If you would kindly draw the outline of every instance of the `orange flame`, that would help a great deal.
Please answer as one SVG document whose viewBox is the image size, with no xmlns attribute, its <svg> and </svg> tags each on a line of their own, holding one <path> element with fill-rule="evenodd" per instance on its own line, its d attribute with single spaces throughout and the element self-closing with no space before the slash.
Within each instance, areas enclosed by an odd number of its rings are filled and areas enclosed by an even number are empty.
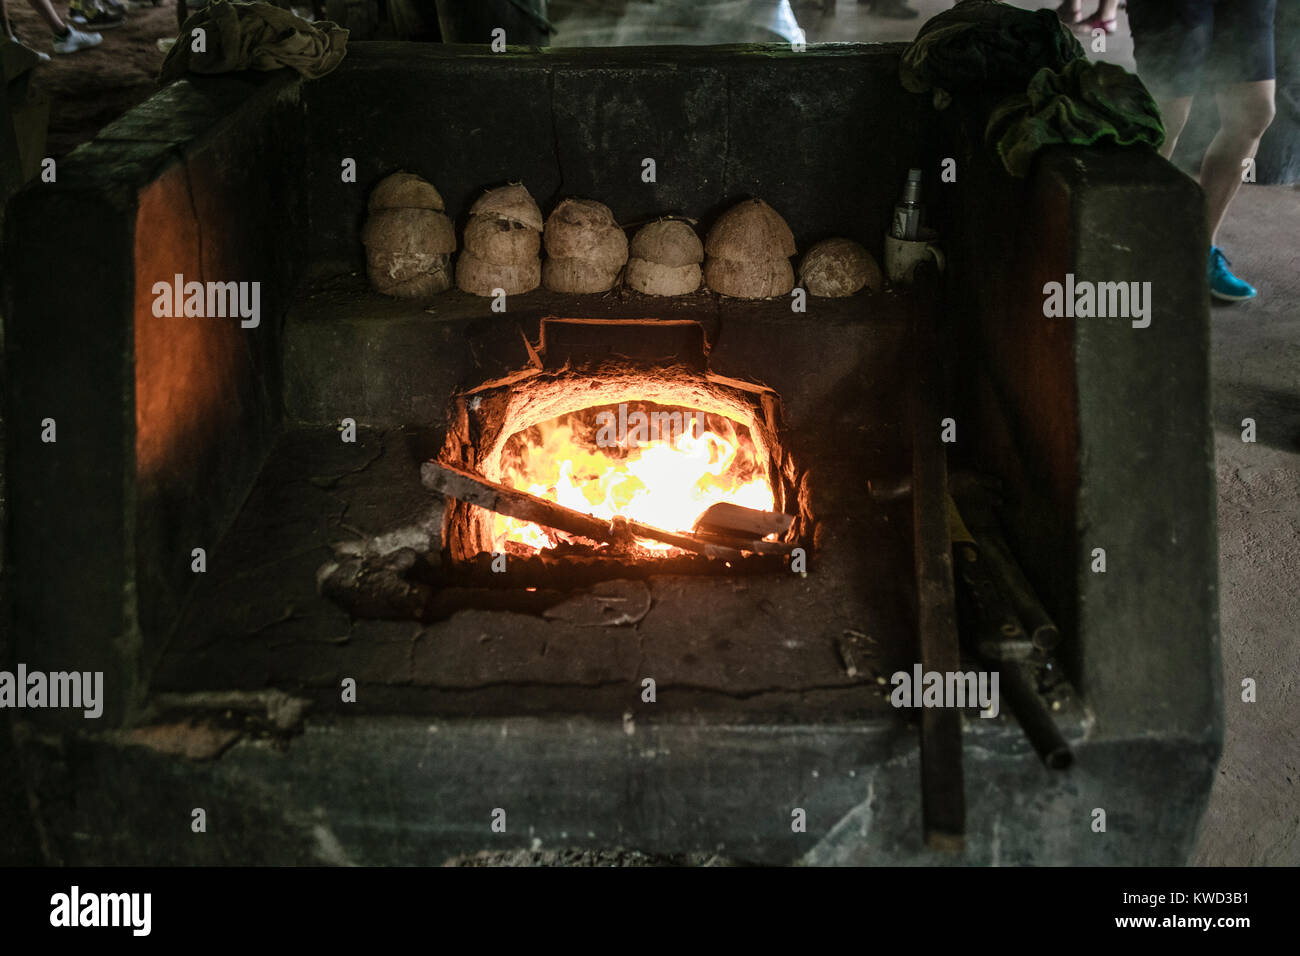
<svg viewBox="0 0 1300 956">
<path fill-rule="evenodd" d="M 589 409 L 546 422 L 510 437 L 504 452 L 503 484 L 606 520 L 618 515 L 668 531 L 691 531 L 697 518 L 714 503 L 726 502 L 761 510 L 775 510 L 775 496 L 746 427 L 716 414 L 678 408 L 684 427 L 666 434 L 619 434 L 614 442 L 595 428 L 602 415 L 618 415 L 618 406 Z M 515 518 L 494 515 L 494 550 L 504 550 L 506 542 L 517 542 L 539 551 L 571 539 L 566 534 Z M 656 553 L 672 550 L 670 545 L 638 538 L 639 545 Z M 637 402 L 636 409 L 657 407 Z"/>
</svg>

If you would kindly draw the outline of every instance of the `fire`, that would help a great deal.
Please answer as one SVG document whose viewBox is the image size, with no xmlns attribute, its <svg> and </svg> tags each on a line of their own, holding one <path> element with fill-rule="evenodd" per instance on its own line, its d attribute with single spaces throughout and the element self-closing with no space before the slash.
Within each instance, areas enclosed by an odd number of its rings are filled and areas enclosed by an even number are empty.
<svg viewBox="0 0 1300 956">
<path fill-rule="evenodd" d="M 671 409 L 643 402 L 588 409 L 546 422 L 511 437 L 505 448 L 501 483 L 605 520 L 620 516 L 668 531 L 691 531 L 697 518 L 711 506 L 722 501 L 760 510 L 775 510 L 775 496 L 747 428 L 723 416 L 690 409 Z M 555 547 L 569 536 L 510 516 L 494 515 L 494 550 L 504 550 L 507 542 L 517 542 L 537 550 Z M 647 551 L 671 551 L 671 545 L 637 539 Z"/>
</svg>

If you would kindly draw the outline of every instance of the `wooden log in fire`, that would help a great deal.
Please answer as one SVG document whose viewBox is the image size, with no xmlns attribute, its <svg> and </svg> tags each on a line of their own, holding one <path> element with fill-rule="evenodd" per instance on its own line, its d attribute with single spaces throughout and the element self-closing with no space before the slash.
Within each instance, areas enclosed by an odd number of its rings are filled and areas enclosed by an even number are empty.
<svg viewBox="0 0 1300 956">
<path fill-rule="evenodd" d="M 749 540 L 759 540 L 771 534 L 782 536 L 788 532 L 794 520 L 792 515 L 775 512 L 767 512 L 723 502 L 710 506 L 695 522 L 694 531 Z"/>
<path fill-rule="evenodd" d="M 727 544 L 710 541 L 699 535 L 683 532 L 671 532 L 631 520 L 614 523 L 577 511 L 528 493 L 493 482 L 459 468 L 428 460 L 421 467 L 421 478 L 424 488 L 494 512 L 600 542 L 614 542 L 628 533 L 635 537 L 651 539 L 712 558 L 731 560 L 742 558 L 745 552 L 769 554 L 786 552 L 789 548 L 772 542 L 730 540 Z"/>
</svg>

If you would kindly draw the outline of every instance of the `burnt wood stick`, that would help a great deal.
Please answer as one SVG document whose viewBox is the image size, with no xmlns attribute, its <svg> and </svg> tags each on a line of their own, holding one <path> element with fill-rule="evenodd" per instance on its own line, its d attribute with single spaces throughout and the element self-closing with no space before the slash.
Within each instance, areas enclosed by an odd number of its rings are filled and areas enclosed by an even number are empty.
<svg viewBox="0 0 1300 956">
<path fill-rule="evenodd" d="M 618 535 L 612 523 L 541 498 L 488 480 L 456 467 L 428 460 L 421 466 L 421 481 L 425 488 L 490 511 L 602 542 L 613 542 Z M 632 535 L 658 541 L 713 558 L 732 560 L 743 558 L 743 550 L 761 553 L 757 542 L 734 546 L 712 543 L 687 533 L 671 532 L 630 520 L 624 526 Z"/>
<path fill-rule="evenodd" d="M 727 547 L 734 547 L 757 554 L 788 557 L 796 545 L 787 543 L 756 540 L 748 540 L 733 535 L 712 533 L 697 531 L 692 534 L 693 539 L 705 543 L 714 543 Z"/>
<path fill-rule="evenodd" d="M 938 273 L 923 265 L 916 273 L 917 306 L 914 313 L 912 348 L 914 365 L 909 406 L 911 414 L 914 562 L 917 591 L 920 656 L 923 672 L 955 673 L 960 667 L 951 545 L 947 509 L 947 470 L 937 398 L 941 385 L 939 373 L 939 342 L 936 324 Z M 965 820 L 961 716 L 955 707 L 925 707 L 921 715 L 921 775 L 923 824 L 927 846 L 956 853 L 964 848 Z"/>
</svg>

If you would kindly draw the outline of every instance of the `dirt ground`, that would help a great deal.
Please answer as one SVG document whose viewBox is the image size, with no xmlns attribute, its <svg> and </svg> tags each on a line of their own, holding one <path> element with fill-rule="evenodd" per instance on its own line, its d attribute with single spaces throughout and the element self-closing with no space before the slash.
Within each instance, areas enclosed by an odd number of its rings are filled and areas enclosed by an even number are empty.
<svg viewBox="0 0 1300 956">
<path fill-rule="evenodd" d="M 1259 299 L 1215 307 L 1211 312 L 1220 562 L 1220 628 L 1223 658 L 1225 747 L 1194 861 L 1203 865 L 1300 865 L 1300 727 L 1296 704 L 1300 681 L 1300 241 L 1300 186 L 1243 186 L 1230 208 L 1219 237 L 1236 270 L 1259 288 Z M 1256 703 L 1243 701 L 1243 680 L 1249 678 L 1258 684 Z M 1242 441 L 1244 418 L 1256 421 L 1256 441 Z"/>
<path fill-rule="evenodd" d="M 104 41 L 97 47 L 67 55 L 52 55 L 52 38 L 48 27 L 25 0 L 4 0 L 14 32 L 30 48 L 51 54 L 51 61 L 36 67 L 35 87 L 51 99 L 51 112 L 46 155 L 57 158 L 94 136 L 97 131 L 158 90 L 157 75 L 165 55 L 157 49 L 157 39 L 175 37 L 177 30 L 176 0 L 162 0 L 161 6 L 132 7 L 124 24 L 101 32 Z M 53 0 L 56 13 L 68 22 L 67 0 Z"/>
</svg>

